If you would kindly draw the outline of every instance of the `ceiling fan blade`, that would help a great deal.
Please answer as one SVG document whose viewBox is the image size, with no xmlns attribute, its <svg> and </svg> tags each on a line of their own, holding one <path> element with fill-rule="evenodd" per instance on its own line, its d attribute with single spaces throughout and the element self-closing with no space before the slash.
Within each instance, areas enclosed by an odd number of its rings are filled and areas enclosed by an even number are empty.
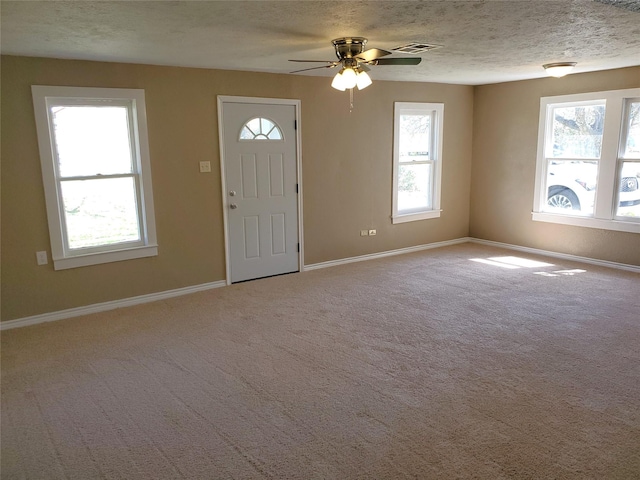
<svg viewBox="0 0 640 480">
<path fill-rule="evenodd" d="M 311 60 L 305 60 L 291 59 L 287 61 L 295 62 L 312 63 L 328 63 L 333 64 L 337 62 L 332 61 Z"/>
<path fill-rule="evenodd" d="M 337 63 L 329 65 L 328 65 L 303 69 L 290 72 L 291 74 L 296 73 L 298 73 L 312 70 L 328 68 L 333 68 L 337 66 Z"/>
<path fill-rule="evenodd" d="M 375 48 L 364 51 L 354 57 L 358 59 L 366 62 L 377 59 L 384 56 L 392 54 L 390 52 Z"/>
<path fill-rule="evenodd" d="M 369 64 L 376 65 L 417 65 L 423 60 L 419 57 L 410 58 L 407 57 L 403 58 L 386 58 L 374 60 Z"/>
</svg>

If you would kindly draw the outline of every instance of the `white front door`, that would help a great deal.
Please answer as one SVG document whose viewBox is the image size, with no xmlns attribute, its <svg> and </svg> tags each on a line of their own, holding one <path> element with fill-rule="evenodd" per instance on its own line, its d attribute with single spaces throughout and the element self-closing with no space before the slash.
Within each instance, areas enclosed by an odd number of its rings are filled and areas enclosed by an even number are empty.
<svg viewBox="0 0 640 480">
<path fill-rule="evenodd" d="M 223 100 L 220 104 L 222 115 L 223 168 L 224 174 L 223 182 L 226 214 L 228 271 L 231 281 L 234 282 L 299 271 L 298 202 L 296 118 L 295 104 L 236 103 Z"/>
</svg>

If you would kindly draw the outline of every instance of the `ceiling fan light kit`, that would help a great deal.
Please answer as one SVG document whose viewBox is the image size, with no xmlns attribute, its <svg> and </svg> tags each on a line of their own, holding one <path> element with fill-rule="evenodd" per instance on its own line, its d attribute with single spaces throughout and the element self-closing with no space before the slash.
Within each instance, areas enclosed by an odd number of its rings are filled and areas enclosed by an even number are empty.
<svg viewBox="0 0 640 480">
<path fill-rule="evenodd" d="M 571 72 L 577 63 L 578 62 L 556 62 L 554 63 L 544 64 L 543 67 L 548 75 L 558 78 L 565 76 Z"/>
<path fill-rule="evenodd" d="M 357 70 L 350 67 L 346 67 L 339 71 L 335 76 L 331 84 L 332 87 L 340 91 L 344 91 L 347 89 L 351 89 L 357 86 L 358 90 L 361 90 L 372 84 L 372 81 L 368 74 L 363 70 L 359 68 Z"/>
</svg>

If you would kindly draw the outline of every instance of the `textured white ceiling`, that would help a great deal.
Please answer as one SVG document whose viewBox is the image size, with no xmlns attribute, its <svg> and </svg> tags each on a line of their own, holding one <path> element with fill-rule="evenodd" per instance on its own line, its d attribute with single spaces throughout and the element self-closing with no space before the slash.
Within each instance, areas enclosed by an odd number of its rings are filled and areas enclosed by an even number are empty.
<svg viewBox="0 0 640 480">
<path fill-rule="evenodd" d="M 545 76 L 541 64 L 559 61 L 577 61 L 576 72 L 591 71 L 640 65 L 640 11 L 637 0 L 499 0 L 383 1 L 148 1 L 71 1 L 32 2 L 2 0 L 1 5 L 1 52 L 5 54 L 286 73 L 307 65 L 290 63 L 288 59 L 335 60 L 335 54 L 330 40 L 344 36 L 363 36 L 369 39 L 368 47 L 390 49 L 409 42 L 435 43 L 444 47 L 421 55 L 424 61 L 418 66 L 374 66 L 371 73 L 373 79 L 454 83 L 474 85 L 540 77 Z M 321 69 L 302 75 L 333 75 L 333 70 Z"/>
</svg>

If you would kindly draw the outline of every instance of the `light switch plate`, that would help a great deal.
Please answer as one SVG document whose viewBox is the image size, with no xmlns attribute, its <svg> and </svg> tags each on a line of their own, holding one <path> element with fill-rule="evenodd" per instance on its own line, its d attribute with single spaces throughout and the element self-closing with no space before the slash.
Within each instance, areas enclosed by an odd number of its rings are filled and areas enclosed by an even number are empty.
<svg viewBox="0 0 640 480">
<path fill-rule="evenodd" d="M 210 161 L 200 161 L 199 164 L 200 172 L 203 173 L 210 173 L 211 171 L 211 165 Z"/>
<path fill-rule="evenodd" d="M 45 251 L 38 251 L 37 253 L 36 251 L 37 264 L 40 265 L 44 265 L 48 264 L 47 252 Z"/>
</svg>

